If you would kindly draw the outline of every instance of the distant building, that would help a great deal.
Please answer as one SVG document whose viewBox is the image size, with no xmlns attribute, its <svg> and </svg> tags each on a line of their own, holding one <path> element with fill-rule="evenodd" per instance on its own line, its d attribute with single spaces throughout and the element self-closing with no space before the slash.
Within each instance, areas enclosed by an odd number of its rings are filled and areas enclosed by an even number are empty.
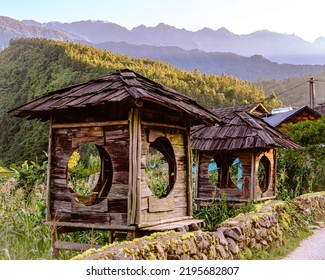
<svg viewBox="0 0 325 280">
<path fill-rule="evenodd" d="M 321 117 L 321 114 L 315 110 L 310 108 L 309 106 L 305 106 L 291 110 L 287 110 L 286 112 L 274 114 L 270 116 L 266 117 L 263 118 L 263 120 L 272 126 L 276 128 L 279 128 L 286 124 L 291 123 L 295 123 L 303 121 L 310 120 L 315 121 Z"/>
<path fill-rule="evenodd" d="M 279 108 L 273 109 L 271 112 L 272 115 L 283 113 L 293 110 L 294 109 L 290 106 L 291 107 Z"/>
</svg>

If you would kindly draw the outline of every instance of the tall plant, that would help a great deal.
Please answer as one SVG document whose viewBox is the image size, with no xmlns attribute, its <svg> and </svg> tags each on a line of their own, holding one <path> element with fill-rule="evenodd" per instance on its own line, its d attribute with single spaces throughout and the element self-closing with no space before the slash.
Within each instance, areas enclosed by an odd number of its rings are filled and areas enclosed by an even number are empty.
<svg viewBox="0 0 325 280">
<path fill-rule="evenodd" d="M 279 189 L 282 193 L 278 194 L 283 196 L 283 191 L 291 198 L 307 192 L 314 191 L 324 190 L 325 184 L 325 178 L 323 174 L 325 173 L 325 118 L 324 116 L 316 122 L 307 121 L 294 124 L 290 124 L 284 127 L 283 130 L 291 139 L 301 145 L 304 149 L 300 150 L 288 150 L 280 149 L 278 155 L 278 174 Z"/>
</svg>

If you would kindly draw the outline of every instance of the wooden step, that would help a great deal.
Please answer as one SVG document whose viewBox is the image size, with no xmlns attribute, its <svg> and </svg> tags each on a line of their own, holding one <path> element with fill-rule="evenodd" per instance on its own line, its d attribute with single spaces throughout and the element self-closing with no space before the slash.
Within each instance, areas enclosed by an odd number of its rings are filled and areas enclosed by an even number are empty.
<svg viewBox="0 0 325 280">
<path fill-rule="evenodd" d="M 94 248 L 94 249 L 98 249 L 102 247 L 101 245 L 91 244 L 80 243 L 63 241 L 55 241 L 54 246 L 55 249 L 60 249 L 78 251 L 85 251 Z"/>
<path fill-rule="evenodd" d="M 162 231 L 174 230 L 179 231 L 190 231 L 199 230 L 204 224 L 204 220 L 198 219 L 189 219 L 185 220 L 182 220 L 175 222 L 166 223 L 148 227 L 145 227 L 138 230 L 143 231 L 147 231 L 151 232 Z"/>
</svg>

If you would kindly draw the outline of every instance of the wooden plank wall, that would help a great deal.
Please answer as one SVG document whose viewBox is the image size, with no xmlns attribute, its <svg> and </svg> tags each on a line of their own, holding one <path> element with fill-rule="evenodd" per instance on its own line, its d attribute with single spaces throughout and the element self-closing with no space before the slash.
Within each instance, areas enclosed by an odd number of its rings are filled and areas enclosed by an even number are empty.
<svg viewBox="0 0 325 280">
<path fill-rule="evenodd" d="M 256 175 L 254 179 L 255 183 L 254 184 L 255 188 L 254 192 L 255 196 L 256 199 L 263 198 L 271 197 L 275 196 L 275 192 L 276 174 L 275 164 L 276 156 L 276 150 L 274 149 L 270 149 L 270 150 L 259 153 L 256 158 L 256 166 L 255 173 Z M 270 164 L 268 172 L 269 172 L 269 182 L 267 190 L 263 193 L 261 189 L 258 182 L 258 177 L 257 175 L 259 164 L 263 164 L 259 160 L 265 155 L 268 159 Z"/>
<path fill-rule="evenodd" d="M 129 162 L 129 137 L 128 126 L 126 122 L 126 125 L 103 126 L 65 128 L 53 128 L 51 155 L 52 153 L 51 180 L 51 193 L 50 200 L 52 221 L 56 221 L 77 223 L 104 223 L 107 225 L 127 225 L 127 206 L 128 184 Z M 108 153 L 111 159 L 113 168 L 113 175 L 111 188 L 106 199 L 100 203 L 108 203 L 107 207 L 96 207 L 92 206 L 88 207 L 76 202 L 70 190 L 67 186 L 67 166 L 69 158 L 75 149 L 80 145 L 86 143 L 93 143 L 103 147 Z"/>
<path fill-rule="evenodd" d="M 223 152 L 202 152 L 202 150 L 199 154 L 199 166 L 197 166 L 197 172 L 199 172 L 197 178 L 198 182 L 196 183 L 197 191 L 196 189 L 197 199 L 206 199 L 208 200 L 214 198 L 219 199 L 225 194 L 228 200 L 234 200 L 249 199 L 249 191 L 251 183 L 251 153 L 242 151 L 231 153 L 236 157 L 238 157 L 242 165 L 242 183 L 244 184 L 242 189 L 237 188 L 234 184 L 232 187 L 225 187 L 227 180 L 225 173 L 227 172 L 223 172 L 223 177 L 221 181 L 220 186 L 216 186 L 212 184 L 209 178 L 208 167 L 211 160 L 217 155 Z M 222 155 L 226 157 L 226 154 Z"/>
<path fill-rule="evenodd" d="M 231 153 L 233 156 L 238 157 L 242 165 L 242 177 L 241 182 L 244 188 L 240 189 L 233 185 L 230 187 L 221 187 L 225 186 L 226 178 L 223 178 L 219 187 L 213 185 L 209 179 L 208 166 L 211 160 L 215 155 L 224 153 L 220 152 L 199 152 L 199 163 L 197 180 L 196 187 L 196 198 L 198 201 L 203 200 L 210 200 L 213 198 L 221 199 L 222 195 L 226 195 L 226 198 L 231 201 L 252 200 L 256 200 L 268 198 L 272 198 L 275 194 L 275 181 L 276 177 L 275 166 L 275 150 L 261 151 L 241 151 L 236 151 Z M 270 166 L 269 175 L 270 177 L 268 189 L 263 194 L 258 183 L 258 167 L 259 161 L 264 155 L 270 160 Z M 228 155 L 225 152 L 224 155 Z"/>
<path fill-rule="evenodd" d="M 140 223 L 139 227 L 145 227 L 161 223 L 168 222 L 187 216 L 187 170 L 186 172 L 187 164 L 187 156 L 186 154 L 184 137 L 186 137 L 186 130 L 181 130 L 168 128 L 168 124 L 166 127 L 157 127 L 142 125 L 142 136 L 141 140 L 142 144 L 141 153 L 141 202 Z M 156 198 L 148 187 L 146 174 L 145 170 L 146 166 L 146 160 L 149 144 L 159 137 L 166 137 L 170 142 L 174 150 L 176 165 L 176 180 L 174 186 L 166 198 Z M 156 207 L 150 207 L 150 205 L 156 205 Z"/>
</svg>

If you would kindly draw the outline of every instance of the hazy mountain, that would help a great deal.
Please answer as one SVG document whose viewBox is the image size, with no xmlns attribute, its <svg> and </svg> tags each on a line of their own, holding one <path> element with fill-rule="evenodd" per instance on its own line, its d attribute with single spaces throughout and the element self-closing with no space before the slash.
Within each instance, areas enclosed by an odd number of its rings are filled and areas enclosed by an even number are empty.
<svg viewBox="0 0 325 280">
<path fill-rule="evenodd" d="M 92 21 L 88 20 L 69 23 L 50 22 L 39 25 L 38 23 L 30 21 L 25 21 L 25 23 L 40 27 L 56 30 L 63 31 L 71 36 L 75 36 L 76 40 L 86 40 L 95 44 L 109 41 L 114 42 L 123 42 L 140 45 L 144 44 L 155 46 L 176 46 L 186 50 L 199 49 L 206 52 L 231 52 L 243 56 L 262 55 L 272 61 L 280 63 L 305 64 L 325 64 L 325 38 L 320 38 L 313 43 L 308 42 L 293 34 L 284 34 L 263 30 L 248 34 L 241 35 L 235 34 L 225 28 L 221 28 L 217 30 L 206 28 L 193 32 L 185 29 L 181 29 L 162 23 L 154 27 L 148 27 L 141 25 L 130 30 L 114 23 L 103 21 Z"/>
<path fill-rule="evenodd" d="M 282 34 L 264 30 L 244 35 L 235 34 L 225 28 L 215 30 L 204 28 L 195 32 L 177 28 L 162 23 L 154 27 L 147 27 L 143 25 L 136 27 L 131 30 L 114 23 L 103 21 L 81 21 L 69 23 L 54 22 L 42 23 L 31 20 L 18 21 L 7 17 L 0 17 L 0 48 L 7 46 L 10 39 L 20 37 L 39 37 L 80 42 L 119 53 L 135 57 L 145 57 L 162 60 L 182 69 L 193 70 L 197 69 L 204 73 L 226 74 L 253 81 L 264 79 L 286 79 L 294 76 L 311 75 L 324 72 L 325 56 L 325 38 L 319 38 L 312 44 L 294 35 Z M 300 66 L 290 64 L 302 64 Z"/>
<path fill-rule="evenodd" d="M 57 30 L 49 29 L 40 26 L 34 25 L 30 25 L 25 22 L 16 20 L 8 17 L 0 16 L 0 50 L 7 46 L 10 40 L 14 38 L 31 37 L 35 37 L 51 39 L 62 40 L 73 40 L 73 38 L 67 34 L 61 32 Z"/>
<path fill-rule="evenodd" d="M 223 74 L 232 75 L 244 80 L 257 81 L 257 80 L 284 79 L 297 76 L 308 75 L 312 75 L 325 72 L 325 65 L 303 65 L 279 64 L 271 61 L 262 56 L 258 55 L 247 57 L 228 52 L 205 52 L 197 49 L 187 50 L 177 47 L 159 47 L 144 45 L 132 45 L 124 42 L 120 43 L 112 42 L 106 42 L 94 45 L 99 48 L 103 49 L 137 58 L 146 57 L 167 62 L 176 67 L 192 71 L 196 69 L 202 73 L 217 74 Z"/>
</svg>

